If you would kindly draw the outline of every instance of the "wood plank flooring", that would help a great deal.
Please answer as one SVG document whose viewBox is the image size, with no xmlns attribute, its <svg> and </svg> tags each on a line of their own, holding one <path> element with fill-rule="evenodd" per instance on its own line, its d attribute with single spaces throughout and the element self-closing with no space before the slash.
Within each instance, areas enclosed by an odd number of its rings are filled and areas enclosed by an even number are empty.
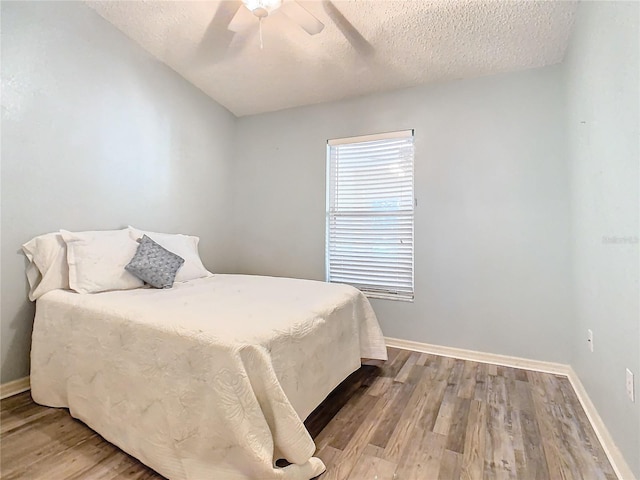
<svg viewBox="0 0 640 480">
<path fill-rule="evenodd" d="M 318 480 L 411 480 L 542 479 L 609 480 L 617 478 L 568 380 L 564 377 L 389 348 L 389 362 L 369 362 L 343 382 L 310 416 L 305 423 L 316 442 L 318 455 L 325 463 L 328 469 Z M 43 407 L 35 404 L 27 392 L 2 401 L 0 423 L 0 475 L 1 479 L 92 480 L 162 480 L 161 476 L 106 441 L 80 422 L 71 418 L 67 410 Z"/>
</svg>

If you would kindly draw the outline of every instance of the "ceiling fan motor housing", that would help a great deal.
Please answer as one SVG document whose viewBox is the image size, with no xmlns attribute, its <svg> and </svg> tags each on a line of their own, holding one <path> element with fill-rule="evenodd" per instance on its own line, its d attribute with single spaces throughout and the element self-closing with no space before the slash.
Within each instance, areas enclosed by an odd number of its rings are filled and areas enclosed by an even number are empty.
<svg viewBox="0 0 640 480">
<path fill-rule="evenodd" d="M 267 17 L 271 13 L 279 8 L 282 4 L 282 0 L 242 0 L 244 4 L 256 17 L 261 18 Z"/>
</svg>

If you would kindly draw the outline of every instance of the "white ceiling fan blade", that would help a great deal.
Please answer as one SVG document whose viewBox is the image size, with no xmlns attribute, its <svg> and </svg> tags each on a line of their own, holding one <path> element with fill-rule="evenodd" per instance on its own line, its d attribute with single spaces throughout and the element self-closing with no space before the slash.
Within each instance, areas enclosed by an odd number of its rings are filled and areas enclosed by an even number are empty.
<svg viewBox="0 0 640 480">
<path fill-rule="evenodd" d="M 244 30 L 255 22 L 256 18 L 243 4 L 237 11 L 229 23 L 227 29 L 237 33 Z"/>
<path fill-rule="evenodd" d="M 363 57 L 367 57 L 373 55 L 374 51 L 373 47 L 353 25 L 330 0 L 323 0 L 323 6 L 326 13 L 343 35 L 358 53 Z"/>
<path fill-rule="evenodd" d="M 203 35 L 195 52 L 195 61 L 199 61 L 206 59 L 207 62 L 212 61 L 218 61 L 224 58 L 228 48 L 234 38 L 235 33 L 226 29 L 228 25 L 237 11 L 242 5 L 241 0 L 233 1 L 221 2 Z"/>
<path fill-rule="evenodd" d="M 289 1 L 285 1 L 279 10 L 297 24 L 308 33 L 311 35 L 319 34 L 324 28 L 324 24 L 299 3 L 295 0 L 291 0 Z"/>
</svg>

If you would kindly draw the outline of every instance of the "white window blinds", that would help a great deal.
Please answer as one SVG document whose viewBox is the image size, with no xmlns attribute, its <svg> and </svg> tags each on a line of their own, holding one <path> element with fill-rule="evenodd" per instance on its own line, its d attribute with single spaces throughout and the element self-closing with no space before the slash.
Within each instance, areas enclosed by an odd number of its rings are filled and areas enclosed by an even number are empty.
<svg viewBox="0 0 640 480">
<path fill-rule="evenodd" d="M 327 204 L 327 228 L 326 251 L 327 281 L 352 284 L 371 297 L 405 300 L 413 300 L 414 206 L 414 153 L 413 130 L 334 140 L 328 141 Z"/>
</svg>

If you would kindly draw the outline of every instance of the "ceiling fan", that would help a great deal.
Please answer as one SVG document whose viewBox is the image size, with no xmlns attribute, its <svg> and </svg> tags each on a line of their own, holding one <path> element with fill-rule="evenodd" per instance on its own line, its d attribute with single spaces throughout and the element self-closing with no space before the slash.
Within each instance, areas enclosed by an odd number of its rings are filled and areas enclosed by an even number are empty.
<svg viewBox="0 0 640 480">
<path fill-rule="evenodd" d="M 296 0 L 242 0 L 242 5 L 250 12 L 261 21 L 263 19 L 276 12 L 285 16 L 298 25 L 310 35 L 314 35 L 320 33 L 324 28 L 324 24 L 313 15 Z M 242 23 L 246 22 L 245 17 L 242 13 L 242 6 L 240 6 L 228 26 L 229 30 L 236 31 L 242 27 Z"/>
<path fill-rule="evenodd" d="M 297 0 L 223 0 L 219 5 L 201 41 L 198 49 L 203 58 L 209 58 L 215 62 L 235 53 L 246 47 L 248 36 L 261 31 L 262 21 L 273 14 L 288 18 L 292 25 L 297 25 L 310 35 L 315 35 L 323 31 L 325 25 Z M 367 57 L 373 53 L 373 47 L 344 16 L 330 0 L 319 0 L 327 16 L 358 53 L 363 57 Z M 240 42 L 233 41 L 236 36 L 240 37 Z M 256 19 L 260 25 L 255 29 Z"/>
</svg>

